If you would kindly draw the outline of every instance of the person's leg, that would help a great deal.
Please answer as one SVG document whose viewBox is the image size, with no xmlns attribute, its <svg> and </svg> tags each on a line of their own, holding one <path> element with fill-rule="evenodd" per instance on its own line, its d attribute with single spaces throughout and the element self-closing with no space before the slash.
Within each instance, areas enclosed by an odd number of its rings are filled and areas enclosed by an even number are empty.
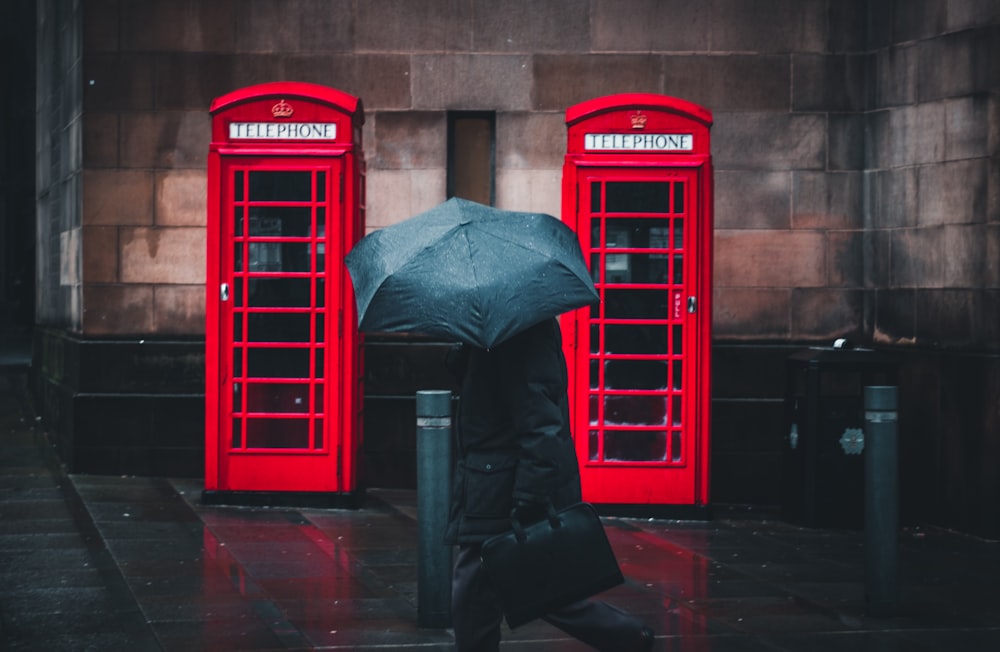
<svg viewBox="0 0 1000 652">
<path fill-rule="evenodd" d="M 503 614 L 496 595 L 487 579 L 482 567 L 479 546 L 460 546 L 455 562 L 452 589 L 452 618 L 457 650 L 461 652 L 496 652 L 499 647 Z"/>
<path fill-rule="evenodd" d="M 585 600 L 573 603 L 544 616 L 543 619 L 574 637 L 604 652 L 637 652 L 652 649 L 651 635 L 638 618 L 605 602 L 594 600 Z"/>
</svg>

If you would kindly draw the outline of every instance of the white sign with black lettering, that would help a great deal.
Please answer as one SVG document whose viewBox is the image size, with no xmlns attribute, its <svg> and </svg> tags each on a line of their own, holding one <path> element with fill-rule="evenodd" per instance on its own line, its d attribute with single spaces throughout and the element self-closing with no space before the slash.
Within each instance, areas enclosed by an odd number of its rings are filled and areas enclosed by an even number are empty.
<svg viewBox="0 0 1000 652">
<path fill-rule="evenodd" d="M 693 151 L 693 134 L 639 133 L 586 133 L 584 146 L 586 150 L 600 151 L 607 150 L 654 151 Z"/>
<path fill-rule="evenodd" d="M 241 139 L 274 140 L 336 140 L 336 123 L 299 123 L 277 122 L 273 123 L 263 122 L 231 122 L 229 126 L 229 137 L 234 140 Z"/>
</svg>

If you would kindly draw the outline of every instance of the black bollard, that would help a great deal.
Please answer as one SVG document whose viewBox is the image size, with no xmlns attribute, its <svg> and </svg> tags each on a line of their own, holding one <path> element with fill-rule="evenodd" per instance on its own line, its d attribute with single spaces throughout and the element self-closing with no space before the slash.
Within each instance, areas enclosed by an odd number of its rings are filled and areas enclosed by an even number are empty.
<svg viewBox="0 0 1000 652">
<path fill-rule="evenodd" d="M 444 543 L 443 538 L 448 519 L 451 471 L 451 392 L 444 390 L 417 391 L 416 403 L 418 550 L 418 623 L 420 627 L 443 628 L 450 626 L 451 618 L 450 610 L 452 566 L 451 547 Z"/>
<path fill-rule="evenodd" d="M 865 584 L 867 612 L 874 616 L 891 616 L 896 612 L 898 597 L 897 575 L 898 561 L 898 446 L 897 423 L 898 388 L 894 386 L 865 386 L 864 391 L 865 429 Z"/>
</svg>

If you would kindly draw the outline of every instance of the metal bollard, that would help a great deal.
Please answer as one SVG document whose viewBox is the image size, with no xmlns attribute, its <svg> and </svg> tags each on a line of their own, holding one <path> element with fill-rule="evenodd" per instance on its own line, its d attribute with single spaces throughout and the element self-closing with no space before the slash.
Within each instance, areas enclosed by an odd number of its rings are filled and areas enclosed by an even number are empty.
<svg viewBox="0 0 1000 652">
<path fill-rule="evenodd" d="M 898 388 L 894 386 L 865 386 L 864 391 L 865 429 L 865 547 L 866 554 L 865 579 L 867 611 L 874 616 L 889 616 L 895 614 L 898 598 L 897 574 L 898 562 L 898 443 L 897 426 Z"/>
<path fill-rule="evenodd" d="M 452 568 L 451 546 L 445 544 L 443 540 L 449 514 L 451 467 L 451 392 L 444 390 L 417 391 L 416 409 L 418 549 L 418 623 L 420 627 L 445 628 L 451 625 L 451 586 Z"/>
</svg>

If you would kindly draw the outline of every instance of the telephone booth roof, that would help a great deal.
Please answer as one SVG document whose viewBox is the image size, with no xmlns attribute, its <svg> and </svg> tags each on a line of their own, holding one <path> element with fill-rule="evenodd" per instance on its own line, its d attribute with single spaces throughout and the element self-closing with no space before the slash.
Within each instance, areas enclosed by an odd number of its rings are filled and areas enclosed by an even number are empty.
<svg viewBox="0 0 1000 652">
<path fill-rule="evenodd" d="M 249 102 L 265 99 L 283 99 L 292 98 L 306 100 L 316 103 L 325 104 L 343 113 L 353 116 L 359 125 L 364 121 L 362 102 L 359 98 L 338 90 L 322 85 L 304 82 L 270 82 L 242 88 L 214 99 L 210 107 L 210 113 L 214 115 Z"/>
<path fill-rule="evenodd" d="M 570 107 L 566 112 L 566 124 L 571 126 L 610 112 L 641 109 L 651 110 L 671 113 L 700 122 L 706 127 L 711 126 L 713 119 L 711 111 L 694 103 L 677 98 L 663 95 L 639 93 L 628 93 L 600 97 Z"/>
</svg>

